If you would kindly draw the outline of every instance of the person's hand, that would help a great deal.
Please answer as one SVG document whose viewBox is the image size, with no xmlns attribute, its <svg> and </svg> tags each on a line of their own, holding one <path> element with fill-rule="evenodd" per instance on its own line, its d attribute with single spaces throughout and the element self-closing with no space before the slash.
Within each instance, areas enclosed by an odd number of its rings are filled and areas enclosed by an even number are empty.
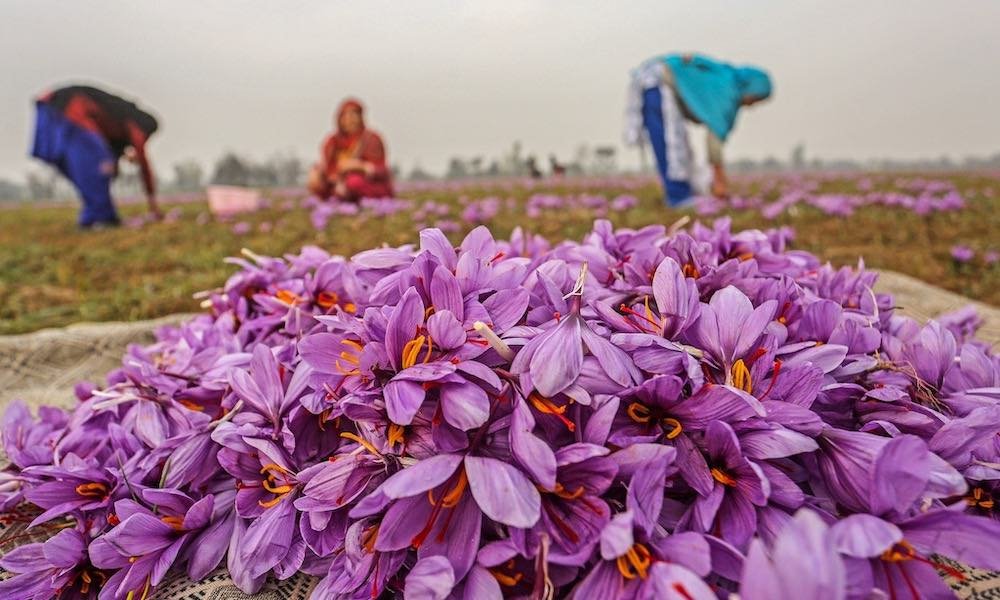
<svg viewBox="0 0 1000 600">
<path fill-rule="evenodd" d="M 149 202 L 149 212 L 153 219 L 159 221 L 163 219 L 164 215 L 162 211 L 154 199 L 151 198 Z"/>
</svg>

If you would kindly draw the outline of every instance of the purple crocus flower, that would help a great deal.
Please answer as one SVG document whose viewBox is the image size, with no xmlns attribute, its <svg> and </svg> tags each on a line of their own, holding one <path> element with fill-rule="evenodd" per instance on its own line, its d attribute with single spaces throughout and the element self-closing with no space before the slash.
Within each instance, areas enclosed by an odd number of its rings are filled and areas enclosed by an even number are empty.
<svg viewBox="0 0 1000 600">
<path fill-rule="evenodd" d="M 606 339 L 594 332 L 581 316 L 581 299 L 586 272 L 585 267 L 581 272 L 574 289 L 570 294 L 569 314 L 557 318 L 558 323 L 530 340 L 517 354 L 511 366 L 513 372 L 522 376 L 521 388 L 536 389 L 544 397 L 550 397 L 565 391 L 577 380 L 584 366 L 585 349 L 595 358 L 607 379 L 623 388 L 635 384 L 641 375 L 624 352 Z"/>
<path fill-rule="evenodd" d="M 755 308 L 744 293 L 732 286 L 728 286 L 714 294 L 708 304 L 703 304 L 698 321 L 687 337 L 704 352 L 705 356 L 720 370 L 725 374 L 726 384 L 731 384 L 735 375 L 733 367 L 754 348 L 767 327 L 774 317 L 777 307 L 776 301 L 768 300 Z"/>
<path fill-rule="evenodd" d="M 678 537 L 676 541 L 667 536 L 659 545 L 637 540 L 633 531 L 633 516 L 629 511 L 614 516 L 601 534 L 600 541 L 600 560 L 573 590 L 574 597 L 585 598 L 661 598 L 673 600 L 714 600 L 717 596 L 701 578 L 684 565 L 706 559 L 691 552 L 692 548 L 687 539 Z M 708 555 L 708 547 L 704 545 L 703 553 Z"/>
<path fill-rule="evenodd" d="M 580 443 L 564 447 L 555 454 L 557 470 L 555 485 L 550 489 L 541 488 L 541 516 L 537 525 L 530 530 L 512 530 L 511 539 L 524 555 L 531 556 L 536 554 L 542 543 L 541 538 L 545 534 L 551 542 L 546 557 L 554 564 L 575 566 L 587 561 L 597 543 L 600 533 L 610 518 L 610 508 L 601 497 L 611 485 L 617 472 L 617 465 L 606 457 L 609 451 L 604 447 L 591 444 Z"/>
<path fill-rule="evenodd" d="M 815 454 L 818 468 L 816 474 L 831 498 L 852 511 L 879 514 L 889 513 L 906 514 L 921 500 L 948 497 L 964 493 L 967 486 L 960 473 L 943 459 L 929 451 L 926 443 L 916 436 L 904 435 L 892 439 L 858 431 L 849 431 L 827 428 L 818 439 L 819 449 Z"/>
<path fill-rule="evenodd" d="M 24 545 L 9 551 L 0 561 L 0 565 L 15 576 L 0 582 L 0 596 L 5 598 L 29 600 L 45 600 L 56 597 L 69 599 L 90 600 L 96 599 L 102 588 L 110 577 L 109 573 L 92 565 L 87 556 L 87 545 L 91 540 L 77 528 L 63 529 L 44 542 Z"/>
<path fill-rule="evenodd" d="M 756 507 L 766 506 L 771 489 L 769 481 L 759 466 L 745 457 L 736 434 L 728 424 L 720 421 L 714 421 L 708 425 L 705 434 L 705 443 L 707 450 L 707 464 L 713 486 L 707 495 L 697 497 L 681 521 L 683 528 L 704 532 L 718 532 L 723 539 L 738 547 L 746 546 L 757 527 Z"/>
<path fill-rule="evenodd" d="M 976 252 L 971 248 L 964 245 L 953 245 L 950 250 L 950 254 L 953 260 L 959 263 L 967 263 L 973 260 Z"/>
<path fill-rule="evenodd" d="M 939 509 L 919 514 L 893 523 L 868 514 L 850 515 L 834 524 L 831 529 L 832 537 L 838 551 L 845 556 L 853 598 L 867 596 L 876 590 L 891 597 L 903 594 L 924 598 L 954 598 L 954 593 L 938 572 L 942 571 L 959 580 L 966 576 L 934 557 L 941 556 L 978 568 L 994 571 L 1000 568 L 1000 524 L 995 520 Z"/>
<path fill-rule="evenodd" d="M 33 486 L 25 492 L 26 499 L 46 510 L 32 521 L 33 526 L 75 511 L 91 511 L 107 508 L 119 492 L 119 483 L 113 475 L 106 470 L 94 466 L 72 455 L 67 455 L 59 466 L 34 466 L 24 470 L 25 474 L 42 482 Z"/>
<path fill-rule="evenodd" d="M 89 547 L 90 558 L 94 565 L 103 569 L 119 569 L 105 584 L 107 596 L 118 598 L 132 593 L 140 596 L 159 585 L 178 556 L 191 544 L 187 573 L 195 580 L 203 578 L 219 564 L 228 546 L 232 530 L 231 518 L 228 526 L 211 527 L 215 496 L 210 494 L 196 501 L 179 491 L 166 489 L 146 489 L 141 492 L 144 502 L 156 507 L 157 511 L 127 498 L 116 502 L 114 520 L 118 523 L 108 532 L 95 540 Z"/>
<path fill-rule="evenodd" d="M 758 538 L 751 542 L 741 578 L 740 597 L 749 600 L 792 600 L 800 598 L 808 598 L 818 600 L 842 600 L 846 598 L 847 586 L 846 568 L 835 546 L 827 524 L 813 510 L 801 509 L 779 533 L 769 549 Z"/>
</svg>

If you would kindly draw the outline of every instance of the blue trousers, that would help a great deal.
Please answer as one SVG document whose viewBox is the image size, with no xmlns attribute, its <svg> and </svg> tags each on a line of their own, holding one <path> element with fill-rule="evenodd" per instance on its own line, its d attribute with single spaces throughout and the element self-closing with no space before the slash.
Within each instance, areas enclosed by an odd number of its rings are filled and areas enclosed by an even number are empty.
<svg viewBox="0 0 1000 600">
<path fill-rule="evenodd" d="M 644 90 L 642 112 L 644 129 L 646 129 L 657 163 L 657 169 L 663 185 L 665 194 L 665 201 L 670 205 L 675 205 L 688 199 L 692 194 L 690 181 L 670 179 L 668 175 L 669 158 L 667 149 L 661 90 L 657 88 L 649 88 Z"/>
<path fill-rule="evenodd" d="M 109 167 L 113 166 L 116 158 L 106 140 L 99 134 L 79 126 L 65 118 L 59 111 L 43 103 L 37 103 L 36 108 L 36 124 L 32 155 L 54 166 L 73 183 L 81 197 L 83 206 L 78 219 L 79 225 L 85 227 L 100 223 L 117 224 L 120 220 L 112 202 L 110 191 L 111 176 Z"/>
</svg>

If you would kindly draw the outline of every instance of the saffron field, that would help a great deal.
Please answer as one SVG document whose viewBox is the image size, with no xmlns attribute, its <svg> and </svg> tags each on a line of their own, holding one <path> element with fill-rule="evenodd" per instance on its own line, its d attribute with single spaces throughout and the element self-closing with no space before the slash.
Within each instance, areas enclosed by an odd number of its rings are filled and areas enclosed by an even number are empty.
<svg viewBox="0 0 1000 600">
<path fill-rule="evenodd" d="M 576 239 L 591 228 L 594 218 L 609 218 L 616 226 L 637 227 L 654 223 L 670 224 L 684 216 L 707 223 L 719 217 L 731 217 L 734 230 L 787 226 L 795 229 L 793 248 L 810 251 L 835 265 L 854 264 L 861 256 L 869 267 L 896 270 L 992 305 L 1000 304 L 1000 215 L 1000 174 L 828 174 L 745 176 L 733 181 L 734 195 L 728 202 L 702 198 L 694 209 L 681 213 L 662 206 L 656 181 L 646 178 L 435 182 L 403 184 L 398 199 L 367 201 L 360 207 L 317 204 L 300 189 L 269 191 L 267 208 L 226 222 L 213 219 L 201 194 L 161 198 L 167 217 L 164 222 L 147 223 L 141 203 L 125 203 L 120 207 L 127 224 L 119 230 L 82 232 L 75 230 L 76 203 L 0 208 L 0 334 L 19 333 L 81 321 L 134 320 L 199 309 L 193 293 L 219 286 L 236 269 L 221 258 L 238 255 L 243 247 L 265 255 L 281 255 L 314 243 L 332 253 L 347 255 L 384 244 L 394 246 L 414 242 L 421 227 L 439 227 L 455 242 L 477 224 L 487 224 L 497 237 L 506 237 L 517 226 L 553 240 Z"/>
</svg>

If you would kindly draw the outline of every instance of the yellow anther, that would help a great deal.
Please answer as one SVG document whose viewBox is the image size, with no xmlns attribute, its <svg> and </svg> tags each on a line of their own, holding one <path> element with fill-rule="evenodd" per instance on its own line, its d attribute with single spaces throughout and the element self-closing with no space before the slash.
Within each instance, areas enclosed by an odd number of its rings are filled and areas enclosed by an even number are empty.
<svg viewBox="0 0 1000 600">
<path fill-rule="evenodd" d="M 671 428 L 666 433 L 666 439 L 673 439 L 679 436 L 683 431 L 682 424 L 676 419 L 670 417 L 661 419 L 661 423 L 666 427 Z"/>
<path fill-rule="evenodd" d="M 651 553 L 642 543 L 636 543 L 622 556 L 617 559 L 617 568 L 623 577 L 630 580 L 638 577 L 642 579 L 646 579 L 648 575 L 648 570 L 652 563 Z"/>
<path fill-rule="evenodd" d="M 710 472 L 714 479 L 720 483 L 727 486 L 732 487 L 736 485 L 736 480 L 731 476 L 727 473 L 721 469 L 717 468 L 712 468 Z"/>
<path fill-rule="evenodd" d="M 752 384 L 750 372 L 742 358 L 738 359 L 733 365 L 731 369 L 733 386 L 749 393 L 752 391 Z"/>
<path fill-rule="evenodd" d="M 633 421 L 642 424 L 649 423 L 652 417 L 649 408 L 638 402 L 632 402 L 625 411 Z"/>
<path fill-rule="evenodd" d="M 368 441 L 358 435 L 351 432 L 340 432 L 340 437 L 354 441 L 362 446 L 375 456 L 381 456 L 381 453 Z"/>
</svg>

